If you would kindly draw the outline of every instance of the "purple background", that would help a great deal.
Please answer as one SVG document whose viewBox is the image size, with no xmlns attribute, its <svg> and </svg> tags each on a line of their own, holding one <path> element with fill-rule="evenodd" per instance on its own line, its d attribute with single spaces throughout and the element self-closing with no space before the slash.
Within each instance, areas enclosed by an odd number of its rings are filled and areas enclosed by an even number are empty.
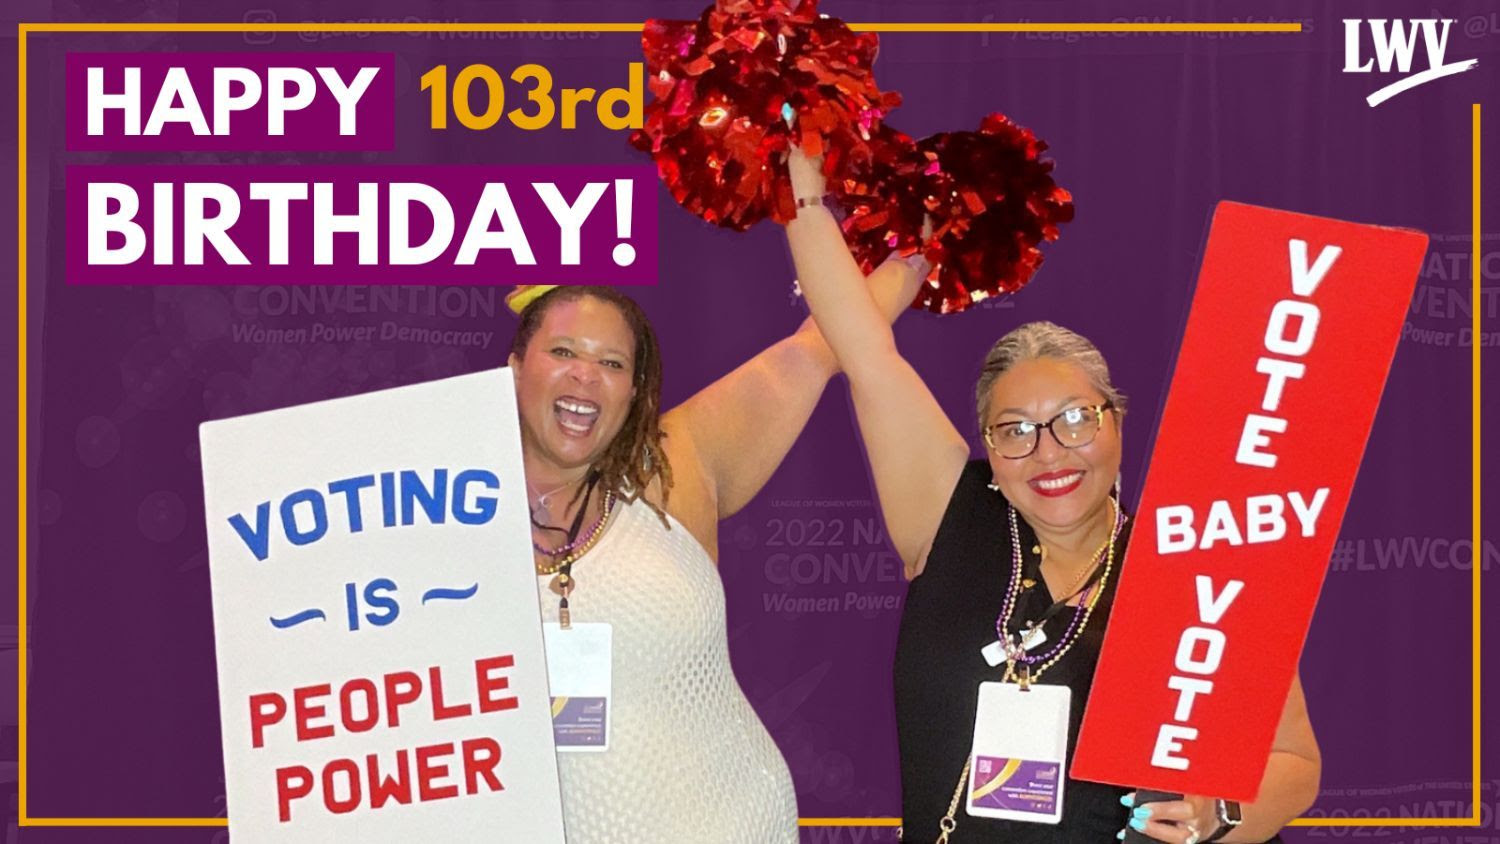
<svg viewBox="0 0 1500 844">
<path fill-rule="evenodd" d="M 81 93 L 64 100 L 68 150 L 132 150 L 149 151 L 259 149 L 299 150 L 330 149 L 350 151 L 391 149 L 394 135 L 394 56 L 389 53 L 350 53 L 326 56 L 302 53 L 71 53 L 65 59 L 65 89 Z M 165 76 L 171 66 L 184 68 L 210 131 L 214 131 L 214 67 L 239 67 L 255 71 L 261 79 L 262 91 L 256 105 L 227 115 L 228 135 L 196 135 L 189 124 L 176 121 L 165 123 L 158 135 L 144 135 Z M 103 68 L 103 92 L 107 95 L 124 93 L 124 68 L 140 68 L 140 133 L 134 136 L 124 134 L 124 111 L 114 107 L 103 112 L 103 135 L 88 135 L 87 71 L 92 67 Z M 268 130 L 270 86 L 266 70 L 271 67 L 304 69 L 313 75 L 314 98 L 306 107 L 284 113 L 283 135 L 271 135 Z M 356 134 L 340 135 L 342 109 L 318 73 L 317 68 L 333 68 L 348 87 L 364 67 L 378 68 L 354 107 Z M 230 85 L 232 97 L 243 93 L 241 84 Z"/>
<path fill-rule="evenodd" d="M 1202 2 L 824 3 L 821 10 L 851 20 L 1303 20 L 1302 35 L 885 34 L 876 76 L 907 99 L 890 122 L 913 135 L 975 127 L 986 112 L 1001 109 L 1046 139 L 1079 209 L 1031 288 L 956 317 L 909 314 L 896 329 L 902 348 L 964 431 L 972 432 L 972 383 L 985 348 L 1008 328 L 1028 319 L 1051 318 L 1096 339 L 1135 404 L 1127 427 L 1126 496 L 1138 488 L 1213 204 L 1225 198 L 1319 215 L 1423 229 L 1433 241 L 1330 571 L 1301 667 L 1325 762 L 1318 814 L 1466 816 L 1471 785 L 1469 349 L 1456 344 L 1476 305 L 1493 335 L 1500 298 L 1500 234 L 1484 235 L 1484 297 L 1470 303 L 1470 106 L 1496 91 L 1500 22 L 1489 2 Z M 217 815 L 223 795 L 195 428 L 200 421 L 499 365 L 513 325 L 495 288 L 413 288 L 394 310 L 369 298 L 297 300 L 281 287 L 76 287 L 62 284 L 64 168 L 67 164 L 640 163 L 620 134 L 583 120 L 577 130 L 431 133 L 416 78 L 434 64 L 486 61 L 504 72 L 529 60 L 547 64 L 560 86 L 622 86 L 640 45 L 632 34 L 255 34 L 30 36 L 28 455 L 29 809 L 32 816 Z M 844 386 L 835 383 L 790 457 L 758 499 L 723 526 L 721 548 L 733 653 L 740 680 L 789 759 L 804 817 L 890 815 L 899 813 L 889 673 L 899 608 L 801 614 L 774 609 L 782 597 L 901 596 L 904 587 L 881 533 Z M 394 153 L 63 153 L 62 82 L 66 50 L 207 51 L 395 51 L 397 134 Z M 742 235 L 713 229 L 680 210 L 659 187 L 661 285 L 634 290 L 662 333 L 668 402 L 679 401 L 796 326 L 803 316 L 781 232 L 767 225 Z M 703 4 L 575 2 L 236 4 L 216 8 L 131 0 L 87 4 L 25 0 L 0 11 L 9 20 L 625 20 L 694 16 Z M 1422 86 L 1371 110 L 1363 97 L 1392 78 L 1342 74 L 1342 18 L 1456 17 L 1446 59 L 1480 58 L 1477 70 Z M 386 323 L 494 334 L 486 346 L 253 342 L 254 329 Z M 1292 830 L 1292 842 L 1358 837 L 1391 842 L 1495 842 L 1499 753 L 1486 751 L 1484 831 Z M 223 830 L 27 830 L 36 841 L 223 841 Z M 1494 220 L 1500 112 L 1490 103 L 1485 144 L 1490 219 Z M 806 829 L 805 842 L 893 841 L 889 829 Z M 0 693 L 0 759 L 16 759 L 15 696 Z M 1499 359 L 1487 350 L 1486 417 L 1500 419 Z M 0 110 L 0 143 L 13 144 L 15 111 Z M 1500 537 L 1500 510 L 1489 504 L 1485 535 Z M 1500 558 L 1492 538 L 1482 554 L 1487 575 Z M 1498 613 L 1489 612 L 1485 640 L 1495 649 Z M 1485 679 L 1491 709 L 1500 692 L 1494 669 Z M 0 777 L 14 794 L 15 766 L 5 761 Z M 1500 466 L 1493 444 L 1484 459 L 1490 478 Z"/>
<path fill-rule="evenodd" d="M 322 284 L 333 285 L 589 283 L 655 284 L 658 279 L 655 169 L 648 165 L 450 166 L 81 166 L 65 168 L 66 282 L 72 284 Z M 425 184 L 443 194 L 454 218 L 452 234 L 442 254 L 425 264 L 390 264 L 388 185 L 397 182 Z M 92 183 L 121 183 L 133 188 L 140 206 L 131 219 L 145 231 L 145 252 L 129 265 L 90 264 L 87 250 L 88 186 Z M 225 231 L 250 263 L 231 265 L 206 241 L 201 265 L 184 263 L 184 182 L 208 182 L 226 185 L 240 198 L 239 219 Z M 314 183 L 332 183 L 332 214 L 343 216 L 360 213 L 360 183 L 377 185 L 376 264 L 359 263 L 360 236 L 340 231 L 332 236 L 333 263 L 321 265 L 314 261 Z M 512 249 L 483 248 L 469 265 L 456 262 L 482 193 L 493 183 L 503 185 L 532 252 L 533 264 L 521 265 Z M 564 202 L 576 207 L 586 183 L 605 185 L 579 232 L 578 262 L 563 265 L 561 228 L 534 185 L 553 183 Z M 252 182 L 304 183 L 306 199 L 287 202 L 287 264 L 270 264 L 270 202 L 249 198 Z M 173 256 L 171 264 L 154 264 L 153 183 L 173 183 Z M 408 203 L 407 246 L 422 246 L 433 233 L 433 215 L 420 201 Z M 494 212 L 485 212 L 480 219 L 486 229 L 513 233 Z M 629 244 L 634 258 L 623 267 L 612 256 L 617 244 Z M 620 181 L 630 181 L 628 210 L 621 214 L 617 188 Z M 123 247 L 124 234 L 109 235 L 110 248 Z M 216 202 L 206 202 L 205 215 L 221 214 Z M 621 237 L 623 221 L 628 222 L 628 237 Z"/>
</svg>

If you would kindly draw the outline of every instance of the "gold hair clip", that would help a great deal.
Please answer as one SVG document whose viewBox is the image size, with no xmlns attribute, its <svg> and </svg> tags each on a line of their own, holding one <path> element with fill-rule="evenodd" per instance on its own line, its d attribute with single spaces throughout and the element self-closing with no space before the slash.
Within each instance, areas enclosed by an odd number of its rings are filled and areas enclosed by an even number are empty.
<svg viewBox="0 0 1500 844">
<path fill-rule="evenodd" d="M 519 314 L 532 302 L 541 296 L 560 285 L 532 284 L 530 285 L 519 285 L 505 297 L 505 303 L 514 313 Z"/>
</svg>

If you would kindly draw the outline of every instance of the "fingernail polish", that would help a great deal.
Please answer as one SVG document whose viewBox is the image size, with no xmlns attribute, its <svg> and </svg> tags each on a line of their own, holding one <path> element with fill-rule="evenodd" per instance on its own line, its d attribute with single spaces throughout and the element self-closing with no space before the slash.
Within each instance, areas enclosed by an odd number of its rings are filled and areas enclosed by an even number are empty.
<svg viewBox="0 0 1500 844">
<path fill-rule="evenodd" d="M 1126 807 L 1133 807 L 1135 795 L 1132 793 L 1130 794 L 1123 795 L 1119 798 L 1119 802 Z"/>
<path fill-rule="evenodd" d="M 1123 841 L 1126 835 L 1125 830 L 1121 829 L 1117 834 L 1117 839 Z"/>
<path fill-rule="evenodd" d="M 1146 806 L 1135 807 L 1132 813 L 1133 817 L 1141 819 L 1145 819 L 1150 817 L 1152 812 L 1150 808 Z"/>
<path fill-rule="evenodd" d="M 1130 827 L 1138 831 L 1144 831 L 1146 824 L 1145 820 L 1141 818 L 1134 818 L 1129 823 Z"/>
</svg>

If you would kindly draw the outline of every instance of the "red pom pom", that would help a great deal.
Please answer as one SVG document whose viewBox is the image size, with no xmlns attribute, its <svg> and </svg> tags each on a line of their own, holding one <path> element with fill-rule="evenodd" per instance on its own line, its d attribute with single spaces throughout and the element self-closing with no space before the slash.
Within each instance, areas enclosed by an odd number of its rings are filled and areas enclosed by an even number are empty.
<svg viewBox="0 0 1500 844">
<path fill-rule="evenodd" d="M 940 313 L 957 312 L 980 300 L 1021 289 L 1031 278 L 1044 260 L 1038 244 L 1058 239 L 1059 225 L 1074 218 L 1071 195 L 1051 179 L 1052 161 L 1040 158 L 1046 144 L 998 112 L 985 118 L 977 132 L 938 133 L 903 150 L 899 137 L 883 148 L 886 155 L 904 155 L 902 159 L 873 163 L 869 183 L 844 183 L 841 193 L 850 198 L 852 212 L 843 225 L 856 259 L 868 272 L 893 253 L 903 257 L 921 251 L 932 268 L 913 306 Z M 924 213 L 931 219 L 932 231 L 926 239 L 921 236 Z"/>
<path fill-rule="evenodd" d="M 926 173 L 931 164 L 909 136 L 887 125 L 881 125 L 866 146 L 868 156 L 845 161 L 843 177 L 830 181 L 829 189 L 846 213 L 841 223 L 851 254 L 867 274 L 889 257 L 908 257 L 921 251 L 925 245 L 922 235 L 924 216 L 929 210 L 929 194 L 945 193 L 952 179 L 944 172 Z"/>
<path fill-rule="evenodd" d="M 1044 259 L 1038 244 L 1058 239 L 1060 224 L 1073 220 L 1074 210 L 1071 194 L 1056 184 L 1051 175 L 1054 162 L 1040 158 L 1048 145 L 998 112 L 985 118 L 978 131 L 934 136 L 918 146 L 935 152 L 940 166 L 955 182 L 945 206 L 935 210 L 934 240 L 925 253 L 933 268 L 917 304 L 940 313 L 962 310 L 974 302 L 1002 293 L 1015 292 L 1030 281 Z"/>
<path fill-rule="evenodd" d="M 798 144 L 811 156 L 825 154 L 825 171 L 840 176 L 850 160 L 867 160 L 870 135 L 886 112 L 899 104 L 899 95 L 877 89 L 871 71 L 879 42 L 874 34 L 855 35 L 840 20 L 816 16 L 814 3 L 782 0 L 723 0 L 693 21 L 647 21 L 642 40 L 654 100 L 646 109 L 643 127 L 632 134 L 631 143 L 652 155 L 667 186 L 678 203 L 707 221 L 741 231 L 768 217 L 787 223 L 796 213 L 784 157 L 789 145 Z"/>
</svg>

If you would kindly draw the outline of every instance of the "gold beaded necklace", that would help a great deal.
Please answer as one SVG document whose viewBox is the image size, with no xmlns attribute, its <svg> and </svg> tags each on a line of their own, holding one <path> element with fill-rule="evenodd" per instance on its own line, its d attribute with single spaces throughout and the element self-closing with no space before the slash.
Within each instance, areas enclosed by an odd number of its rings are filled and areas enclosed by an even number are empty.
<svg viewBox="0 0 1500 844">
<path fill-rule="evenodd" d="M 539 576 L 557 573 L 561 568 L 575 562 L 583 556 L 596 544 L 603 534 L 611 515 L 615 498 L 612 492 L 606 491 L 603 496 L 601 517 L 595 524 L 590 533 L 583 543 L 562 555 L 551 564 L 536 564 L 536 571 Z"/>
<path fill-rule="evenodd" d="M 601 504 L 601 514 L 586 538 L 579 543 L 577 533 L 597 478 L 592 476 L 585 491 L 584 499 L 569 535 L 569 543 L 554 552 L 559 558 L 551 565 L 539 564 L 535 566 L 538 576 L 557 574 L 548 587 L 560 595 L 558 615 L 559 627 L 565 630 L 571 628 L 571 618 L 569 598 L 576 585 L 576 581 L 572 574 L 572 565 L 595 546 L 606 530 L 613 508 L 615 498 L 612 491 L 605 490 Z M 535 548 L 544 555 L 550 553 L 533 543 Z"/>
<path fill-rule="evenodd" d="M 1118 524 L 1095 551 L 1089 563 L 1083 567 L 1068 587 L 1059 594 L 1066 596 L 1060 600 L 1067 601 L 1077 594 L 1090 575 L 1098 569 L 1100 562 L 1105 560 L 1107 552 L 1111 552 L 1117 535 Z M 1032 546 L 1032 553 L 1039 557 L 1038 570 L 1049 558 L 1047 547 L 1039 541 Z M 1027 650 L 1029 642 L 1041 628 L 1039 625 L 1024 632 L 1020 645 L 1022 651 Z M 1021 582 L 1022 589 L 1031 589 L 1037 582 L 1025 577 Z M 1118 506 L 1110 499 L 1116 522 L 1119 517 Z M 1094 595 L 1095 602 L 1100 593 L 1097 589 Z M 1008 674 L 1005 681 L 1009 681 L 1013 678 Z M 1103 576 L 1108 578 L 1107 568 Z M 1109 553 L 1111 563 L 1114 555 Z"/>
<path fill-rule="evenodd" d="M 1008 660 L 1003 682 L 1019 682 L 1024 688 L 1039 679 L 1041 674 L 1061 659 L 1082 636 L 1094 611 L 1104 592 L 1114 564 L 1115 554 L 1115 543 L 1118 533 L 1118 521 L 1106 544 L 1108 549 L 1105 558 L 1104 567 L 1100 578 L 1082 611 L 1083 616 L 1079 623 L 1076 634 L 1066 642 L 1057 654 L 1033 671 L 1023 666 L 1023 671 L 1019 673 L 1015 670 L 1016 660 Z M 1091 565 L 1087 570 L 1091 571 L 1096 567 Z"/>
</svg>

